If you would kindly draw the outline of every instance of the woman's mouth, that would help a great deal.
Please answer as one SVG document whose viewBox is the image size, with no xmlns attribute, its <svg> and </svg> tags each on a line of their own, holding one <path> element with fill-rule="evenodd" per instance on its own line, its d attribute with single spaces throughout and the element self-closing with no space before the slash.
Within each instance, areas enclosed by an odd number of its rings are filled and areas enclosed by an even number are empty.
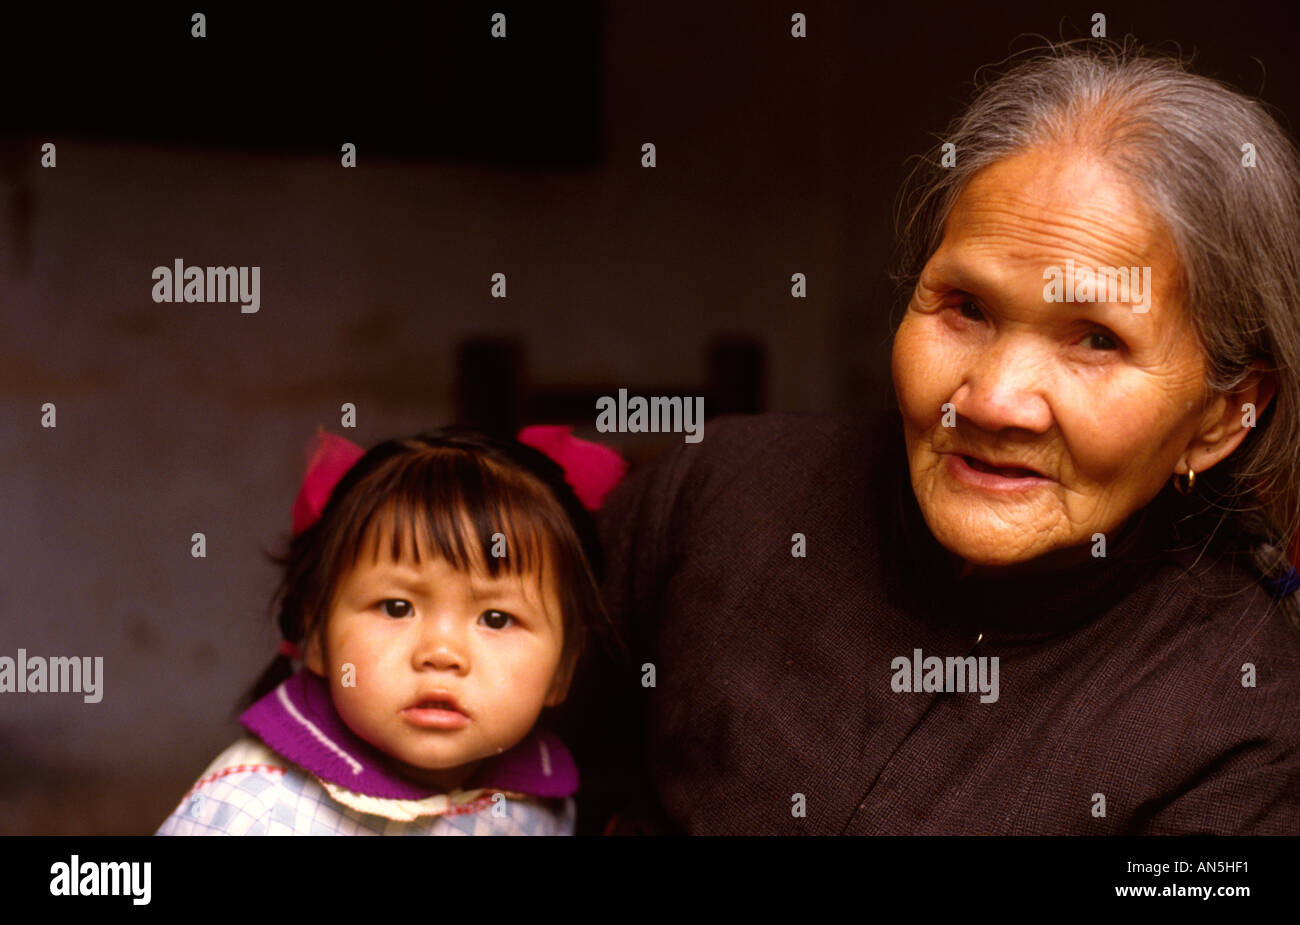
<svg viewBox="0 0 1300 925">
<path fill-rule="evenodd" d="M 962 456 L 963 460 L 973 468 L 979 471 L 1011 478 L 1039 477 L 1038 473 L 1030 469 L 1019 467 L 1007 467 L 990 465 L 973 456 Z"/>
<path fill-rule="evenodd" d="M 974 457 L 952 453 L 946 454 L 947 471 L 955 480 L 971 486 L 994 491 L 1017 491 L 1041 485 L 1050 480 L 1031 469 L 1013 466 L 995 466 Z"/>
</svg>

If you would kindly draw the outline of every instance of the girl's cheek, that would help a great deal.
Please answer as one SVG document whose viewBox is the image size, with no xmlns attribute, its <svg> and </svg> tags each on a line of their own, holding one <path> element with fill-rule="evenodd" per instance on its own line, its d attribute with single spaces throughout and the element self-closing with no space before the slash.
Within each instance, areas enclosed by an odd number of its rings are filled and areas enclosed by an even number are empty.
<svg viewBox="0 0 1300 925">
<path fill-rule="evenodd" d="M 334 671 L 341 673 L 350 671 L 355 675 L 375 664 L 378 658 L 387 647 L 382 639 L 376 638 L 374 631 L 368 631 L 361 621 L 341 620 L 331 638 L 330 643 L 329 660 Z"/>
<path fill-rule="evenodd" d="M 338 620 L 334 637 L 339 649 L 359 650 L 377 644 L 384 635 L 384 625 L 366 619 L 365 615 L 349 615 Z"/>
<path fill-rule="evenodd" d="M 551 653 L 545 640 L 535 638 L 521 639 L 508 647 L 498 648 L 492 655 L 494 663 L 492 674 L 494 686 L 500 689 L 522 689 L 536 686 L 547 673 L 547 666 L 551 659 Z"/>
</svg>

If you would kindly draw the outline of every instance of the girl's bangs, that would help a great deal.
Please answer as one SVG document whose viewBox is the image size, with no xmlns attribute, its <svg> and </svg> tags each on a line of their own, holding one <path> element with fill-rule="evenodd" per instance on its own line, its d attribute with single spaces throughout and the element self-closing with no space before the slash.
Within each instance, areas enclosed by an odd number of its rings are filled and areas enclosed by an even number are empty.
<svg viewBox="0 0 1300 925">
<path fill-rule="evenodd" d="M 395 562 L 411 558 L 419 565 L 427 556 L 442 558 L 461 571 L 484 572 L 495 578 L 504 570 L 508 574 L 530 574 L 541 570 L 554 530 L 545 513 L 555 504 L 544 489 L 525 477 L 460 451 L 442 451 L 423 455 L 391 474 L 390 485 L 375 493 L 375 503 L 356 529 L 351 558 L 356 563 L 363 548 L 370 549 L 376 562 L 387 534 L 388 553 Z"/>
</svg>

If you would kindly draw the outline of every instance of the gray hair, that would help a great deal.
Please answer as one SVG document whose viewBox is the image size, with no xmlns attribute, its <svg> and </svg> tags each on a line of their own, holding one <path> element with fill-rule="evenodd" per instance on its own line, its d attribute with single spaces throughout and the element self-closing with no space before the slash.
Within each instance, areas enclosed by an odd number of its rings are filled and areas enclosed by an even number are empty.
<svg viewBox="0 0 1300 925">
<path fill-rule="evenodd" d="M 1290 569 L 1285 554 L 1300 528 L 1300 160 L 1290 139 L 1262 103 L 1215 80 L 1189 72 L 1181 58 L 1151 53 L 1132 42 L 1085 39 L 1038 48 L 992 81 L 977 87 L 974 100 L 950 125 L 940 140 L 955 145 L 956 166 L 943 167 L 935 150 L 913 169 L 898 203 L 899 254 L 893 277 L 910 293 L 926 262 L 941 243 L 945 221 L 958 196 L 980 169 L 1039 145 L 1063 143 L 1096 151 L 1131 181 L 1166 225 L 1180 259 L 1182 293 L 1207 366 L 1206 397 L 1239 387 L 1254 360 L 1277 377 L 1277 393 L 1241 446 L 1225 460 L 1195 480 L 1207 508 L 1188 519 L 1197 541 L 1209 545 L 1221 525 L 1230 524 L 1246 563 L 1261 580 L 1278 580 Z M 1300 628 L 1300 600 L 1289 594 L 1283 600 L 1289 618 Z M 1254 145 L 1255 167 L 1245 167 L 1245 144 Z"/>
</svg>

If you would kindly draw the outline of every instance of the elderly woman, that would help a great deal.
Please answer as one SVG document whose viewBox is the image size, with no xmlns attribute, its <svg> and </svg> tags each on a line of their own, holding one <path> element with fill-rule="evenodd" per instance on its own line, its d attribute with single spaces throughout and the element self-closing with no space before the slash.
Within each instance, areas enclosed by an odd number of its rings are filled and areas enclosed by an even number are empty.
<svg viewBox="0 0 1300 925">
<path fill-rule="evenodd" d="M 632 767 L 643 776 L 643 794 L 609 821 L 612 832 L 930 834 L 1300 834 L 1300 653 L 1294 572 L 1284 555 L 1300 519 L 1300 167 L 1289 140 L 1256 101 L 1139 50 L 1094 44 L 1055 46 L 986 86 L 949 130 L 910 198 L 901 251 L 911 298 L 896 329 L 891 363 L 898 410 L 882 417 L 748 416 L 711 421 L 703 444 L 685 444 L 625 481 L 602 510 L 610 607 L 625 623 L 635 659 L 610 692 L 644 721 Z"/>
</svg>

